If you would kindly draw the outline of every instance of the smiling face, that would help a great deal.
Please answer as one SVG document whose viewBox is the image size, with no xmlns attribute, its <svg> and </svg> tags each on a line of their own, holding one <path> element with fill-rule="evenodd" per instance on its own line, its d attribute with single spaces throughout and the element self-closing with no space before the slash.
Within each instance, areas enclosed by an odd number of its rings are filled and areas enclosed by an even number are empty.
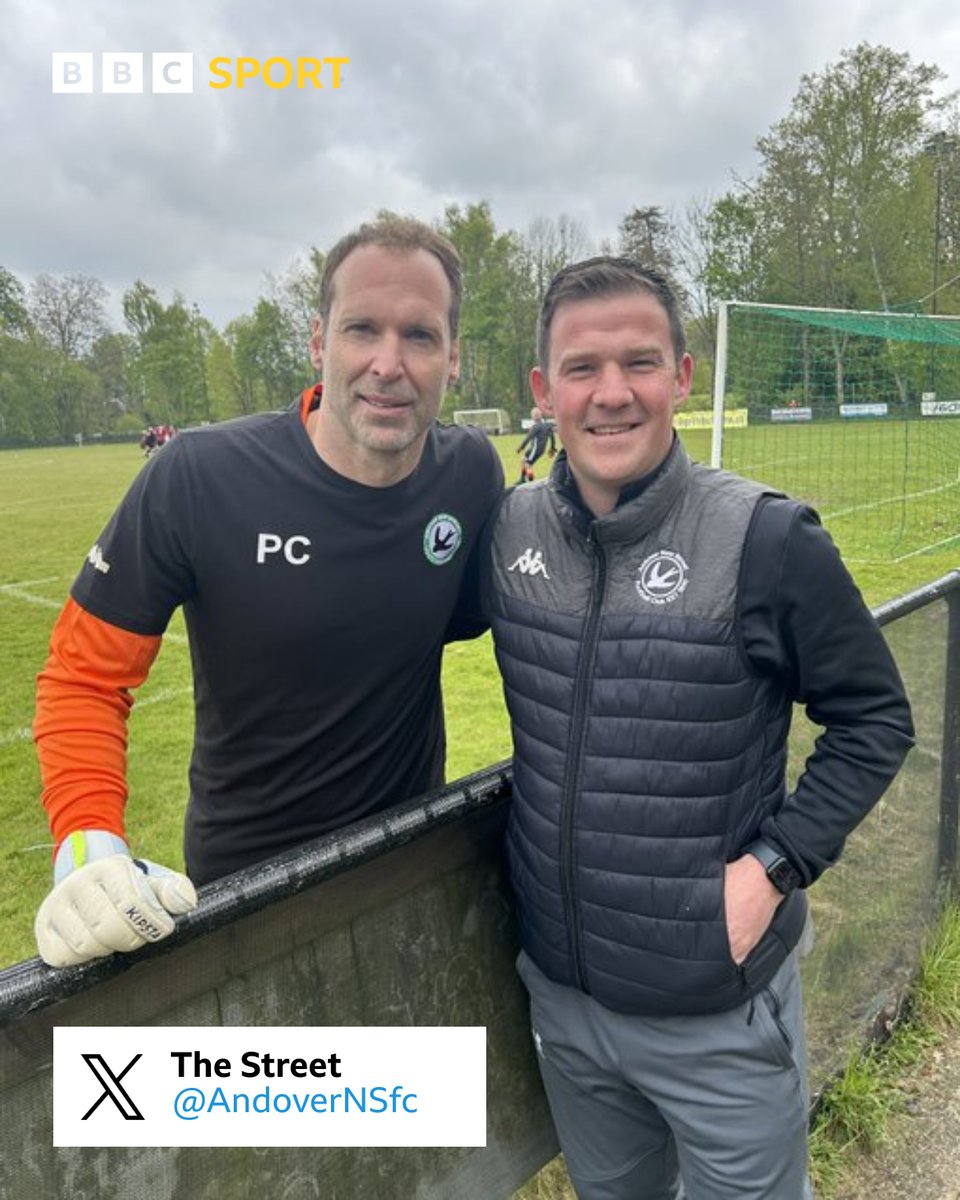
<svg viewBox="0 0 960 1200">
<path fill-rule="evenodd" d="M 548 368 L 531 371 L 531 386 L 538 408 L 554 418 L 584 503 L 598 516 L 613 510 L 622 487 L 643 477 L 660 465 L 670 451 L 673 435 L 673 412 L 689 393 L 693 368 L 692 358 L 685 352 L 677 362 L 667 312 L 653 294 L 642 289 L 561 303 L 550 326 Z"/>
<path fill-rule="evenodd" d="M 429 428 L 437 418 L 447 384 L 458 375 L 459 348 L 450 331 L 451 287 L 439 260 L 427 250 L 400 251 L 377 245 L 363 245 L 352 251 L 335 271 L 332 301 L 326 323 L 317 321 L 311 346 L 314 364 L 323 373 L 323 399 L 307 425 L 320 456 L 338 473 L 371 486 L 389 486 L 410 474 L 418 463 Z"/>
</svg>

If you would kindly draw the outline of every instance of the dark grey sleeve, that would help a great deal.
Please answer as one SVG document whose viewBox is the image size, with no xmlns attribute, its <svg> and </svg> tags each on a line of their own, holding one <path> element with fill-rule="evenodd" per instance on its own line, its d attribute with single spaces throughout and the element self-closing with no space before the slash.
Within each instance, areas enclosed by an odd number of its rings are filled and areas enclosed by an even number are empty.
<svg viewBox="0 0 960 1200">
<path fill-rule="evenodd" d="M 749 533 L 741 571 L 740 633 L 745 653 L 757 672 L 778 674 L 792 700 L 804 705 L 809 718 L 823 729 L 792 793 L 762 827 L 764 837 L 782 849 L 808 885 L 840 857 L 846 837 L 878 801 L 898 771 L 913 742 L 913 728 L 908 700 L 894 658 L 837 550 L 813 511 L 793 501 L 770 497 L 760 502 Z"/>
</svg>

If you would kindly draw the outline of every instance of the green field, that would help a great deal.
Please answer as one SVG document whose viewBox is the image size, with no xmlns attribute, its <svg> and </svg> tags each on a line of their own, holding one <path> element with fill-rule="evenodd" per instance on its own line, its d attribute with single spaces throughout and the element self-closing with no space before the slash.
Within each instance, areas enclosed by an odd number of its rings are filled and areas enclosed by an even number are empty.
<svg viewBox="0 0 960 1200">
<path fill-rule="evenodd" d="M 44 661 L 50 630 L 80 563 L 143 460 L 135 445 L 117 445 L 0 452 L 0 513 L 5 531 L 0 552 L 0 637 L 4 685 L 0 700 L 0 815 L 4 832 L 0 878 L 0 966 L 33 956 L 32 916 L 49 886 L 50 838 L 39 800 L 39 780 L 30 736 L 35 676 Z M 128 832 L 133 846 L 150 857 L 174 866 L 182 863 L 180 842 L 192 724 L 190 667 L 182 620 L 177 615 L 152 673 L 139 694 L 130 723 Z M 448 715 L 448 776 L 452 779 L 508 756 L 508 730 L 488 637 L 475 642 L 452 646 L 445 657 L 444 690 Z M 960 543 L 956 540 L 901 561 L 872 557 L 869 537 L 858 543 L 855 524 L 848 521 L 836 533 L 869 602 L 877 603 L 946 573 L 960 561 Z M 517 436 L 494 439 L 511 483 L 518 473 Z M 691 433 L 685 440 L 695 458 L 708 459 L 707 434 Z M 857 473 L 854 463 L 837 464 L 837 492 L 850 487 Z M 861 493 L 869 505 L 876 497 L 874 480 L 867 479 Z M 547 471 L 545 459 L 537 466 L 540 477 Z M 796 435 L 798 429 L 775 432 Z M 789 480 L 771 480 L 786 487 Z"/>
<path fill-rule="evenodd" d="M 809 501 L 817 508 L 851 563 L 878 560 L 902 561 L 938 549 L 960 549 L 960 420 L 952 417 L 930 419 L 837 421 L 790 426 L 763 424 L 726 432 L 723 463 L 728 469 L 764 481 Z"/>
</svg>

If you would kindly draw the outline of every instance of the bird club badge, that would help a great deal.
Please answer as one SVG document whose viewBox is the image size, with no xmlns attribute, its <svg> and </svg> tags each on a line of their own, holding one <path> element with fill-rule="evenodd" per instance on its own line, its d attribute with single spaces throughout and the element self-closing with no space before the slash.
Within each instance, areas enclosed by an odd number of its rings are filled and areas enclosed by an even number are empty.
<svg viewBox="0 0 960 1200">
<path fill-rule="evenodd" d="M 462 528 L 456 517 L 446 513 L 439 513 L 430 519 L 425 528 L 423 538 L 423 547 L 425 555 L 429 562 L 435 565 L 446 565 L 454 556 L 462 543 Z"/>
<path fill-rule="evenodd" d="M 638 570 L 636 582 L 636 588 L 642 599 L 652 604 L 661 605 L 674 601 L 686 590 L 689 580 L 689 566 L 681 555 L 671 550 L 659 550 L 645 558 Z"/>
</svg>

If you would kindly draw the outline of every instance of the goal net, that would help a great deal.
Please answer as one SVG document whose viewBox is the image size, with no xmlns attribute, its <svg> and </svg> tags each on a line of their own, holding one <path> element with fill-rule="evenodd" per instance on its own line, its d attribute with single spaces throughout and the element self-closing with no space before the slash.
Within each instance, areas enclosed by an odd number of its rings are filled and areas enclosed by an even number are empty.
<svg viewBox="0 0 960 1200">
<path fill-rule="evenodd" d="M 452 415 L 454 423 L 458 425 L 474 425 L 490 433 L 499 435 L 510 431 L 511 425 L 509 414 L 503 408 L 477 408 L 479 409 L 455 410 Z"/>
<path fill-rule="evenodd" d="M 773 486 L 813 505 L 847 555 L 855 559 L 901 559 L 960 540 L 960 317 L 807 308 L 726 301 L 720 306 L 715 370 L 711 462 Z"/>
</svg>

